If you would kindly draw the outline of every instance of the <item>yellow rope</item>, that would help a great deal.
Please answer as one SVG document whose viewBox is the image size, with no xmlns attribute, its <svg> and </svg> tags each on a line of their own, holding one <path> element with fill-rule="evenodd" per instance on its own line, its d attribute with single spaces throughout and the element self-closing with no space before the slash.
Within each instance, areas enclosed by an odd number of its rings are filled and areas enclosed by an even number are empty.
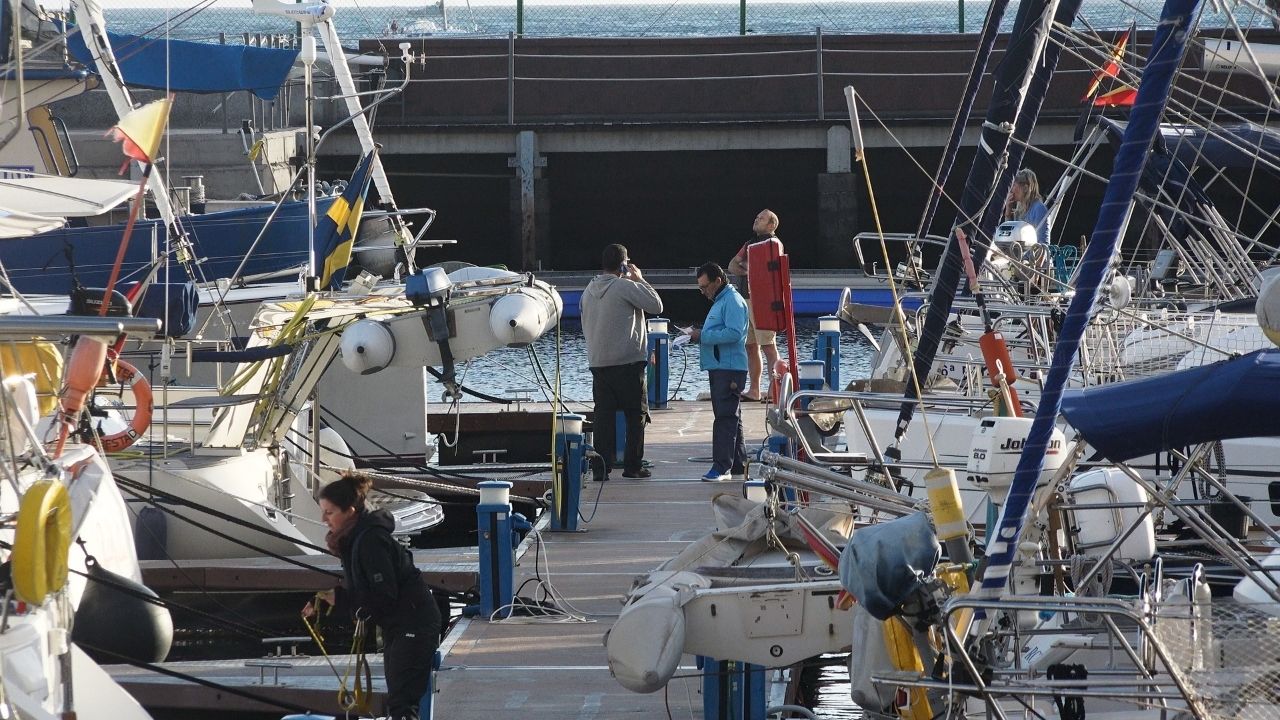
<svg viewBox="0 0 1280 720">
<path fill-rule="evenodd" d="M 930 454 L 935 468 L 941 467 L 934 443 L 923 401 L 924 395 L 922 391 L 919 377 L 915 375 L 913 352 L 906 330 L 906 319 L 902 307 L 900 295 L 891 270 L 886 274 L 891 293 L 895 320 L 898 328 L 905 361 L 913 368 L 910 374 L 916 396 L 921 399 L 916 411 L 920 413 Z M 860 143 L 855 149 L 855 158 L 862 167 L 875 226 L 885 267 L 892 268 L 875 196 L 868 163 Z M 857 96 L 855 92 L 849 99 L 849 106 L 855 137 L 861 137 L 856 110 Z"/>
<path fill-rule="evenodd" d="M 290 319 L 279 331 L 268 347 L 275 347 L 293 340 L 300 330 L 305 327 L 306 317 L 315 302 L 315 296 L 309 296 L 300 303 L 294 314 Z M 222 395 L 233 395 L 245 385 L 256 373 L 263 363 L 272 361 L 257 360 L 248 364 L 229 381 L 222 391 Z M 279 372 L 281 364 L 277 362 L 273 375 Z M 269 377 L 263 385 L 269 385 L 274 381 Z"/>
<path fill-rule="evenodd" d="M 326 607 L 325 616 L 332 611 L 332 606 L 325 600 L 323 592 L 317 592 L 311 604 L 316 610 L 317 622 L 313 624 L 307 616 L 302 617 L 306 628 L 339 682 L 338 704 L 345 711 L 367 712 L 369 688 L 362 682 L 370 673 L 367 657 L 364 652 L 365 620 L 357 618 L 355 631 L 350 654 L 355 658 L 348 666 L 345 673 L 340 674 L 327 650 L 319 627 L 320 609 L 322 602 Z M 347 682 L 354 672 L 355 678 L 352 690 L 348 691 Z M 359 671 L 364 668 L 364 675 Z M 371 686 L 371 680 L 367 684 Z"/>
</svg>

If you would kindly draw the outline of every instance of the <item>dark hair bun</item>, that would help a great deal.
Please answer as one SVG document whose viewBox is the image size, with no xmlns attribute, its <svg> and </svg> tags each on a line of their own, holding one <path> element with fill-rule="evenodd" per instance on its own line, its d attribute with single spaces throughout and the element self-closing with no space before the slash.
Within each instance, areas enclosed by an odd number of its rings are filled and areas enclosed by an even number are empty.
<svg viewBox="0 0 1280 720">
<path fill-rule="evenodd" d="M 355 492 L 363 498 L 371 490 L 373 482 L 372 478 L 368 474 L 357 472 L 349 471 L 344 473 L 344 477 L 348 479 L 353 483 Z"/>
</svg>

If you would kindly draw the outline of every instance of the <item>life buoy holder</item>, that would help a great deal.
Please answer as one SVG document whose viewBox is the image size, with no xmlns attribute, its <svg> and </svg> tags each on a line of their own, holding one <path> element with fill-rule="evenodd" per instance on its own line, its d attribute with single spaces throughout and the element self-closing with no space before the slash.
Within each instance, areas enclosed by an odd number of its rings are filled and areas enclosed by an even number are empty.
<svg viewBox="0 0 1280 720">
<path fill-rule="evenodd" d="M 90 438 L 90 442 L 106 453 L 119 452 L 131 446 L 151 425 L 154 407 L 152 388 L 144 376 L 131 364 L 122 360 L 116 360 L 114 376 L 117 383 L 130 386 L 135 399 L 135 408 L 128 427 L 124 430 L 113 434 Z M 111 382 L 111 374 L 104 369 L 97 387 L 101 387 Z"/>
<path fill-rule="evenodd" d="M 71 541 L 72 512 L 69 494 L 65 485 L 58 480 L 43 480 L 35 483 L 24 493 L 20 505 L 11 559 L 12 581 L 18 598 L 32 605 L 41 605 L 49 595 L 62 589 L 66 584 L 68 576 L 68 558 Z"/>
</svg>

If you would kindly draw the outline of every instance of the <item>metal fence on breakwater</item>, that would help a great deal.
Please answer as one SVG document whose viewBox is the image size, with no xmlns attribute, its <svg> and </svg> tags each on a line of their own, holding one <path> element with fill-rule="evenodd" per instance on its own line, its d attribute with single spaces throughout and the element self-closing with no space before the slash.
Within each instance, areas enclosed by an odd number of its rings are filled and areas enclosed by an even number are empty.
<svg viewBox="0 0 1280 720">
<path fill-rule="evenodd" d="M 811 35 L 820 30 L 829 34 L 912 34 L 971 33 L 979 31 L 989 3 L 979 0 L 733 0 L 690 2 L 616 2 L 552 0 L 435 0 L 431 2 L 387 2 L 339 7 L 336 21 L 346 38 L 451 36 L 456 37 L 598 37 L 705 37 L 747 35 Z M 217 4 L 201 3 L 188 8 L 107 8 L 107 21 L 115 31 L 215 42 L 240 43 L 247 33 L 290 33 L 294 27 L 283 18 L 253 14 L 248 0 L 218 0 Z M 1161 0 L 1085 0 L 1077 27 L 1098 30 L 1121 29 L 1133 22 L 1140 28 L 1154 28 Z M 1271 27 L 1271 19 L 1262 10 L 1236 19 L 1247 27 Z M 1202 18 L 1201 27 L 1223 26 L 1225 16 L 1210 10 Z M 1002 24 L 1007 32 L 1019 2 L 1011 2 Z"/>
</svg>

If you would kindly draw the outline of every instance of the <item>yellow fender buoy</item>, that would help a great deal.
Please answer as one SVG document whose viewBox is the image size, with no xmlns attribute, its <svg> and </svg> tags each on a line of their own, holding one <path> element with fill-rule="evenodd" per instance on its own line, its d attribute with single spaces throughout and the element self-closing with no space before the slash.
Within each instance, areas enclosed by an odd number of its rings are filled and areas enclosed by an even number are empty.
<svg viewBox="0 0 1280 720">
<path fill-rule="evenodd" d="M 35 483 L 25 492 L 21 500 L 12 555 L 12 576 L 17 598 L 34 605 L 42 605 L 48 595 L 62 589 L 67 582 L 72 520 L 69 494 L 65 485 L 57 480 L 43 480 Z"/>
<path fill-rule="evenodd" d="M 884 640 L 890 660 L 896 669 L 919 672 L 924 672 L 923 661 L 911 637 L 911 632 L 899 617 L 891 617 L 883 623 Z M 905 691 L 905 702 L 899 702 L 897 709 L 900 720 L 930 720 L 933 716 L 925 688 L 916 688 L 899 688 Z"/>
</svg>

